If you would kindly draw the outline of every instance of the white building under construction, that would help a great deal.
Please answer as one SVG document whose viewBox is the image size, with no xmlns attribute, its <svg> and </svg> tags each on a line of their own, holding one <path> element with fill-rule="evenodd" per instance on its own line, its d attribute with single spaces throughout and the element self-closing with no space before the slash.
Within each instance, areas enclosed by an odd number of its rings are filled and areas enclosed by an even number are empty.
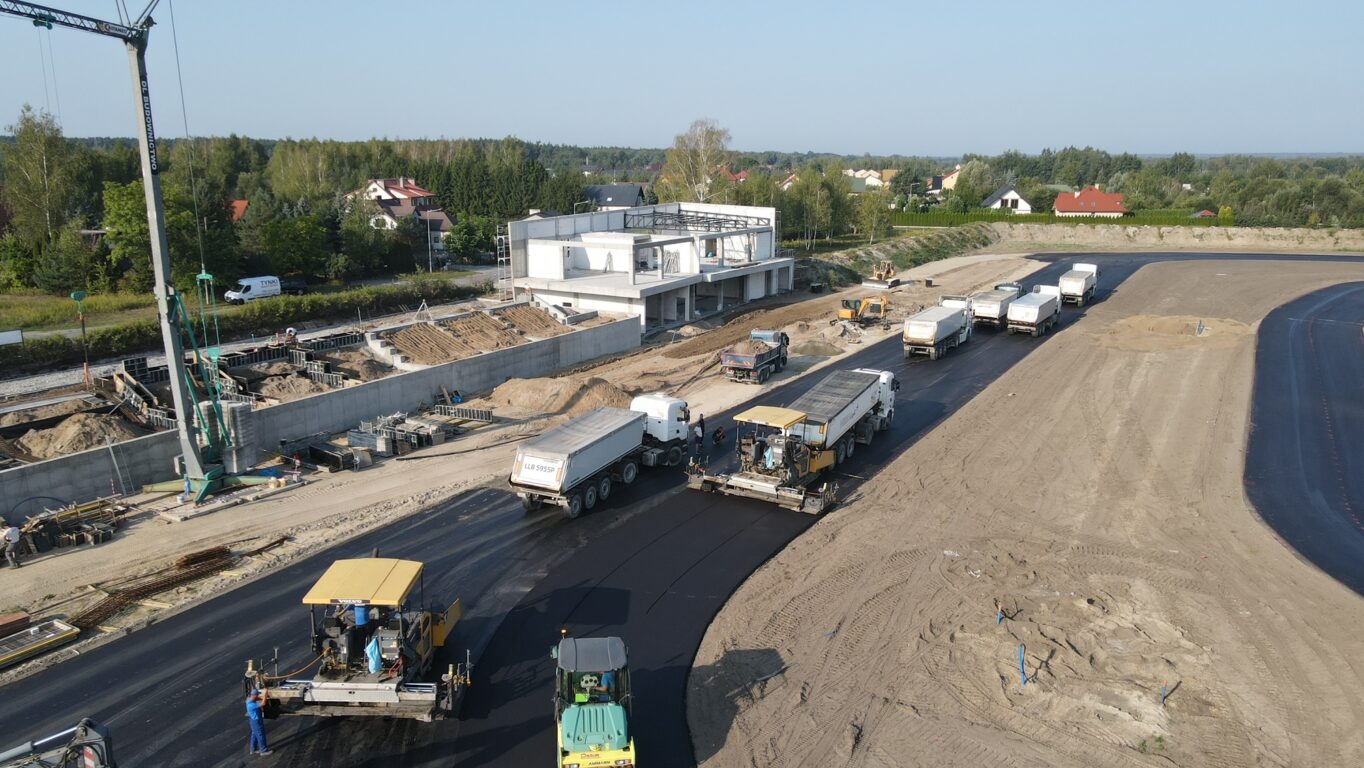
<svg viewBox="0 0 1364 768">
<path fill-rule="evenodd" d="M 507 228 L 511 277 L 516 295 L 573 310 L 594 310 L 639 316 L 642 332 L 681 324 L 732 306 L 792 289 L 795 259 L 776 257 L 777 212 L 774 208 L 698 203 L 672 203 L 511 222 Z"/>
</svg>

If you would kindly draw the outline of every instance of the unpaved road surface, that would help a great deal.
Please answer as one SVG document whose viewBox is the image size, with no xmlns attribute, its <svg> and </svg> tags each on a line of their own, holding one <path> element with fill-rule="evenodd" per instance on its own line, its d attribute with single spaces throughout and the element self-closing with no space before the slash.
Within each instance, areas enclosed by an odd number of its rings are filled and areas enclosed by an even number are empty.
<svg viewBox="0 0 1364 768">
<path fill-rule="evenodd" d="M 725 606 L 704 637 L 688 684 L 688 716 L 698 761 L 704 766 L 1255 766 L 1341 766 L 1363 764 L 1364 600 L 1284 544 L 1259 518 L 1242 488 L 1259 322 L 1275 307 L 1313 290 L 1364 277 L 1364 264 L 1214 260 L 1210 257 L 1144 267 L 864 484 L 857 499 L 823 519 L 754 574 Z"/>
</svg>

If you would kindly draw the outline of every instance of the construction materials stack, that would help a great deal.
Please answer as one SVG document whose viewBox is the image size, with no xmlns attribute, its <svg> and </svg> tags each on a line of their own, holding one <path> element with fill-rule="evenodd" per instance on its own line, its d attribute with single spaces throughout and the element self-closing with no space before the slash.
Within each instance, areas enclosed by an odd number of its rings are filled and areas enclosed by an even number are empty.
<svg viewBox="0 0 1364 768">
<path fill-rule="evenodd" d="M 1069 303 L 1074 304 L 1078 307 L 1083 307 L 1085 303 L 1092 300 L 1095 294 L 1099 272 L 1097 265 L 1085 263 L 1074 263 L 1072 268 L 1060 277 L 1058 286 L 1062 303 Z"/>
<path fill-rule="evenodd" d="M 926 355 L 931 360 L 936 360 L 951 349 L 970 340 L 972 329 L 972 300 L 964 296 L 942 296 L 937 307 L 928 308 L 904 320 L 902 335 L 902 343 L 905 360 L 916 354 Z"/>
<path fill-rule="evenodd" d="M 999 329 L 1007 323 L 1007 313 L 1009 305 L 1024 292 L 1021 283 L 998 283 L 989 291 L 981 291 L 971 296 L 972 308 L 972 322 L 976 325 L 989 325 Z"/>
<path fill-rule="evenodd" d="M 693 462 L 688 469 L 689 488 L 765 500 L 793 510 L 817 514 L 833 506 L 837 499 L 837 483 L 819 482 L 824 471 L 842 463 L 854 453 L 857 444 L 870 444 L 875 433 L 889 428 L 894 415 L 895 393 L 900 387 L 892 372 L 866 369 L 833 372 L 788 407 L 756 406 L 735 416 L 738 432 L 738 471 L 730 473 L 711 473 L 706 466 Z"/>
<path fill-rule="evenodd" d="M 722 353 L 721 362 L 726 377 L 733 381 L 762 384 L 773 374 L 782 370 L 786 365 L 788 357 L 789 336 L 780 330 L 753 330 L 746 341 L 740 343 Z"/>
<path fill-rule="evenodd" d="M 319 665 L 313 679 L 266 674 L 264 663 L 248 662 L 244 683 L 246 688 L 264 691 L 268 707 L 287 715 L 400 717 L 425 721 L 455 713 L 458 699 L 470 680 L 472 663 L 448 664 L 447 671 L 436 680 L 428 679 L 438 649 L 445 645 L 463 610 L 458 598 L 445 610 L 426 607 L 421 562 L 374 557 L 335 561 L 301 600 L 309 607 L 312 650 L 318 657 L 304 669 Z"/>
<path fill-rule="evenodd" d="M 1009 333 L 1027 333 L 1035 337 L 1045 334 L 1059 322 L 1061 307 L 1061 296 L 1059 286 L 1033 286 L 1032 292 L 1017 299 L 1009 305 L 1007 317 L 1007 329 Z"/>
<path fill-rule="evenodd" d="M 629 409 L 599 408 L 525 442 L 517 451 L 509 481 L 528 512 L 547 504 L 563 508 L 571 519 L 609 497 L 616 483 L 628 485 L 634 482 L 641 467 L 677 466 L 681 464 L 687 443 L 690 414 L 685 401 L 658 393 L 634 397 Z"/>
</svg>

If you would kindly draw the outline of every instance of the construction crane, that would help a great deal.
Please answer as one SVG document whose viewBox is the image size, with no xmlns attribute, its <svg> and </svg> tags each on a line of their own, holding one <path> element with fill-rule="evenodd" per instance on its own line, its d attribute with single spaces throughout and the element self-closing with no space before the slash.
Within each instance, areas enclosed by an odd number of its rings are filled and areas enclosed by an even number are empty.
<svg viewBox="0 0 1364 768">
<path fill-rule="evenodd" d="M 141 15 L 127 23 L 111 22 L 36 4 L 0 0 L 0 12 L 28 19 L 37 27 L 49 29 L 58 26 L 81 30 L 121 40 L 125 45 L 133 81 L 134 105 L 138 115 L 140 159 L 146 202 L 154 277 L 154 290 L 167 365 L 181 451 L 180 470 L 185 485 L 200 500 L 225 484 L 222 464 L 214 463 L 224 433 L 215 429 L 205 433 L 208 455 L 199 446 L 196 423 L 202 421 L 195 412 L 196 399 L 191 399 L 192 385 L 185 363 L 179 325 L 188 323 L 183 303 L 171 280 L 169 253 L 156 141 L 145 57 L 149 34 L 154 22 L 150 14 L 160 0 L 152 0 Z M 220 405 L 210 392 L 218 424 L 222 423 Z M 196 359 L 203 360 L 196 343 Z"/>
</svg>

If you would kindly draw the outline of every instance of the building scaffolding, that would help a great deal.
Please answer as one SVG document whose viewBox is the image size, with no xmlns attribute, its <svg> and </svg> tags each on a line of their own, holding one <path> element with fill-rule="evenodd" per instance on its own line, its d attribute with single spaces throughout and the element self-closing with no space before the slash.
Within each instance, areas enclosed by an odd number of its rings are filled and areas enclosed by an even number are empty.
<svg viewBox="0 0 1364 768">
<path fill-rule="evenodd" d="M 758 217 L 695 211 L 668 211 L 651 210 L 640 212 L 625 212 L 625 228 L 661 233 L 721 232 L 759 228 L 772 226 L 772 220 L 765 217 Z"/>
</svg>

